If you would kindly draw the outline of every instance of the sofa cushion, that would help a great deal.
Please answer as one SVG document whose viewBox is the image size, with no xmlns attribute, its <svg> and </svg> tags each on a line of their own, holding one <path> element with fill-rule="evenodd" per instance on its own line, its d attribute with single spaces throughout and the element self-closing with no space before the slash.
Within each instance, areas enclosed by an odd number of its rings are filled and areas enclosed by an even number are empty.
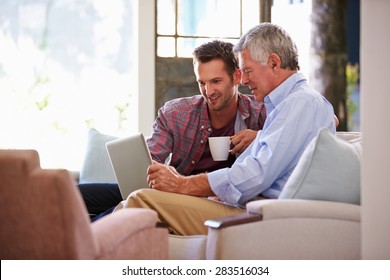
<svg viewBox="0 0 390 280">
<path fill-rule="evenodd" d="M 334 136 L 329 130 L 325 128 L 320 131 L 318 135 L 308 146 L 302 155 L 295 169 L 291 175 L 279 197 L 281 199 L 298 199 L 321 200 L 334 201 L 355 204 L 360 204 L 360 160 L 362 151 L 361 134 L 348 136 L 344 134 L 339 137 Z"/>
<path fill-rule="evenodd" d="M 88 138 L 86 151 L 81 171 L 80 172 L 80 177 L 79 184 L 88 183 L 115 183 L 117 182 L 106 150 L 105 143 L 114 140 L 118 137 L 103 134 L 93 128 L 91 128 L 88 133 Z"/>
</svg>

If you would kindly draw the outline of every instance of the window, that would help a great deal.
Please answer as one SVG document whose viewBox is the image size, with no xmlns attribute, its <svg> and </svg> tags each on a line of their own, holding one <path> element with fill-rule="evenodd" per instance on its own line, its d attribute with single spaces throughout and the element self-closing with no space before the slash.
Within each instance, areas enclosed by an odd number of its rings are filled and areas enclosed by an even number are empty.
<svg viewBox="0 0 390 280">
<path fill-rule="evenodd" d="M 154 117 L 154 110 L 150 108 L 154 98 L 154 90 L 144 89 L 146 82 L 137 80 L 138 73 L 148 81 L 155 78 L 144 74 L 153 72 L 154 64 L 148 60 L 153 54 L 137 54 L 138 50 L 152 45 L 157 34 L 157 55 L 163 57 L 191 57 L 194 48 L 205 41 L 218 38 L 235 43 L 244 32 L 259 22 L 259 0 L 141 0 L 120 0 L 64 0 L 60 1 L 46 0 L 2 0 L 0 7 L 0 149 L 17 148 L 37 149 L 40 155 L 42 167 L 75 169 L 80 170 L 85 148 L 88 128 L 94 127 L 103 133 L 120 136 L 138 131 L 140 118 L 144 123 L 143 127 L 150 127 Z M 152 24 L 147 33 L 152 38 L 135 45 L 136 36 L 143 37 L 146 24 Z M 152 32 L 154 21 L 154 3 L 157 7 L 156 34 Z M 135 26 L 134 19 L 139 16 L 142 28 Z M 279 18 L 288 20 L 295 13 L 290 13 Z M 138 59 L 142 61 L 143 72 L 137 68 Z M 142 85 L 142 95 L 138 96 L 137 84 Z M 284 27 L 292 26 L 290 21 Z"/>
<path fill-rule="evenodd" d="M 235 43 L 242 34 L 251 27 L 259 23 L 260 15 L 259 4 L 259 0 L 199 0 L 195 1 L 191 0 L 157 0 L 157 55 L 161 57 L 191 57 L 194 48 L 199 45 L 214 38 L 218 38 Z"/>
<path fill-rule="evenodd" d="M 299 63 L 302 71 L 308 79 L 310 75 L 310 51 L 311 29 L 311 8 L 312 10 L 311 0 L 273 0 L 272 13 L 271 11 L 272 18 L 272 22 L 281 26 L 288 32 L 295 42 L 297 46 L 299 54 Z"/>
<path fill-rule="evenodd" d="M 162 57 L 192 57 L 192 52 L 195 47 L 213 38 L 218 38 L 235 43 L 241 35 L 260 21 L 260 0 L 199 0 L 195 1 L 191 0 L 157 0 L 157 56 Z M 309 59 L 310 49 L 311 27 L 310 17 L 311 15 L 311 0 L 274 0 L 272 7 L 272 22 L 280 25 L 287 30 L 294 39 L 297 45 L 300 55 L 300 62 L 302 73 L 303 71 L 308 78 L 309 74 Z"/>
<path fill-rule="evenodd" d="M 42 167 L 59 167 L 74 170 L 80 170 L 85 148 L 88 128 L 94 127 L 102 132 L 119 136 L 137 130 L 137 118 L 134 99 L 133 74 L 133 0 L 64 0 L 60 1 L 44 0 L 6 0 L 0 2 L 0 129 L 0 148 L 31 148 L 39 151 Z"/>
</svg>

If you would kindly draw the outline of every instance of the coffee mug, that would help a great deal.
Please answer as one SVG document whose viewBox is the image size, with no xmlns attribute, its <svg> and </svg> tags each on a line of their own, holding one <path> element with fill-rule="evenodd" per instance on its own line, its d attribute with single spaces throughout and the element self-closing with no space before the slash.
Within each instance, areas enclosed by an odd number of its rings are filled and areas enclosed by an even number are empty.
<svg viewBox="0 0 390 280">
<path fill-rule="evenodd" d="M 223 136 L 221 137 L 210 137 L 208 138 L 210 150 L 212 156 L 214 161 L 224 161 L 228 159 L 230 151 L 230 137 L 228 136 Z"/>
</svg>

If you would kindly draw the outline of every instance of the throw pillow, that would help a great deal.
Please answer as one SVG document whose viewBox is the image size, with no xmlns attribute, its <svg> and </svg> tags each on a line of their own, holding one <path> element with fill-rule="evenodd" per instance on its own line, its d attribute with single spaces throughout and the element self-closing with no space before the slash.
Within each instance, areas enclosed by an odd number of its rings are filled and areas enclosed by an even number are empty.
<svg viewBox="0 0 390 280">
<path fill-rule="evenodd" d="M 333 135 L 327 128 L 321 130 L 316 138 L 307 147 L 301 157 L 297 165 L 286 184 L 279 197 L 281 199 L 296 199 L 323 200 L 341 202 L 355 204 L 360 204 L 360 161 L 362 150 L 361 141 L 361 137 L 354 137 L 347 142 Z"/>
<path fill-rule="evenodd" d="M 88 136 L 86 152 L 83 163 L 82 168 L 80 172 L 80 177 L 79 184 L 90 183 L 116 183 L 116 178 L 112 169 L 108 154 L 106 150 L 105 143 L 119 138 L 118 137 L 103 134 L 93 128 L 91 128 L 88 133 Z"/>
</svg>

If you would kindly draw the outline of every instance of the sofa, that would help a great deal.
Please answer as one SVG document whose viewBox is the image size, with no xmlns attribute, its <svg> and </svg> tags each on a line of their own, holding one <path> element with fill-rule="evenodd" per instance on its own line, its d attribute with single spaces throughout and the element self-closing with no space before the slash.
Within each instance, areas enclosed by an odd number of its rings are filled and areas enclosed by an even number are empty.
<svg viewBox="0 0 390 280">
<path fill-rule="evenodd" d="M 168 259 L 168 232 L 166 228 L 158 227 L 156 211 L 148 209 L 126 209 L 103 218 L 92 224 L 80 194 L 70 173 L 66 170 L 41 168 L 38 152 L 34 150 L 0 150 L 0 225 L 0 260 L 14 260 L 18 259 L 29 260 L 54 260 L 85 259 L 89 260 L 102 259 Z"/>
<path fill-rule="evenodd" d="M 252 201 L 246 205 L 247 213 L 232 217 L 227 217 L 205 222 L 208 229 L 208 235 L 186 236 L 169 235 L 169 259 L 360 259 L 360 160 L 362 152 L 362 136 L 360 132 L 337 132 L 335 137 L 326 129 L 322 129 L 305 150 L 295 169 L 278 199 L 271 199 Z M 89 142 L 83 169 L 80 174 L 81 182 L 91 180 L 102 180 L 106 182 L 110 175 L 112 180 L 116 181 L 107 161 L 103 147 L 100 153 L 96 151 L 104 146 L 104 142 L 115 139 L 111 136 L 102 134 L 92 128 L 89 133 Z M 94 173 L 93 169 L 99 169 L 101 178 L 86 178 Z M 88 154 L 93 152 L 95 158 L 92 162 L 88 162 Z M 92 168 L 97 162 L 102 166 Z M 103 169 L 109 173 L 104 175 Z M 100 159 L 95 157 L 100 154 Z"/>
</svg>

